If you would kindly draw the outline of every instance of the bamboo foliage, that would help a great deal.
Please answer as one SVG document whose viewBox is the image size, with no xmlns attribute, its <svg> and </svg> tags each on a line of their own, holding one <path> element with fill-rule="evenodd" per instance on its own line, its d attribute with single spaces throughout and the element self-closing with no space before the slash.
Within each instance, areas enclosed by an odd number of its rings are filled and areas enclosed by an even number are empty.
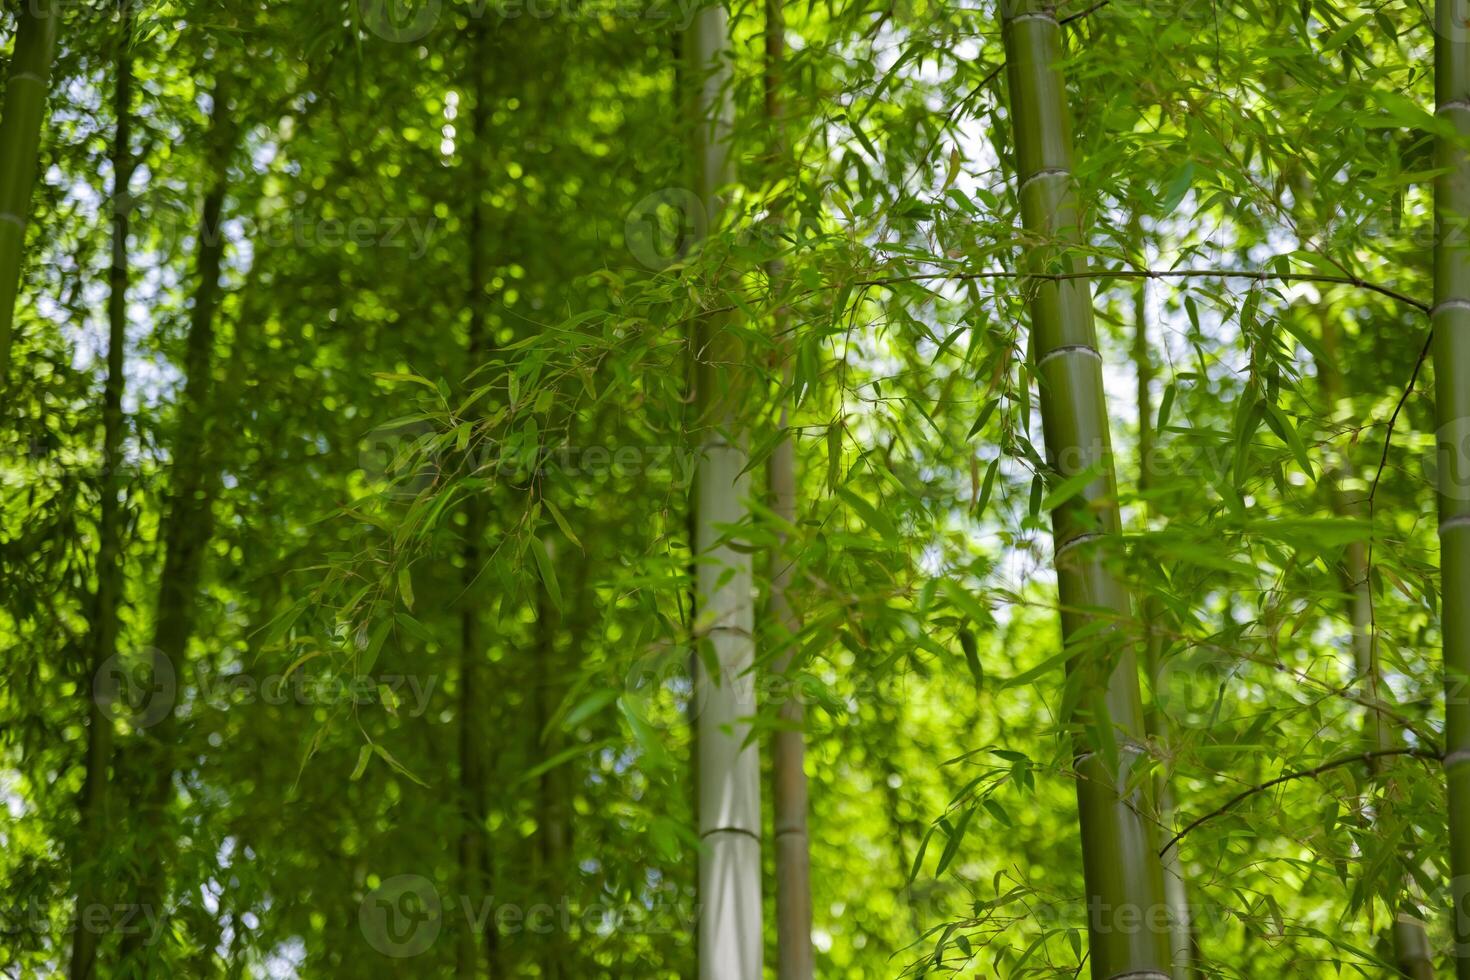
<svg viewBox="0 0 1470 980">
<path fill-rule="evenodd" d="M 1082 732 L 1075 753 L 1089 925 L 1091 971 L 1095 979 L 1168 980 L 1170 964 L 1169 930 L 1149 926 L 1150 914 L 1166 907 L 1163 871 L 1149 817 L 1146 783 L 1128 791 L 1129 770 L 1141 754 L 1145 726 L 1133 642 L 1079 644 L 1077 633 L 1111 622 L 1104 635 L 1119 640 L 1117 625 L 1131 620 L 1130 597 L 1108 561 L 1108 548 L 1118 543 L 1120 525 L 1106 404 L 1093 318 L 1091 288 L 1082 278 L 1033 283 L 1031 356 L 1040 391 L 1040 406 L 1049 458 L 1062 480 L 1092 471 L 1096 475 L 1073 501 L 1064 501 L 1052 514 L 1064 644 L 1074 648 L 1068 684 L 1081 685 L 1075 722 Z M 1068 246 L 1079 242 L 1069 118 L 1062 61 L 1061 32 L 1053 3 L 1043 0 L 1009 0 L 1001 5 L 1023 222 L 1034 243 L 1027 258 L 1029 271 L 1068 274 L 1081 268 Z M 1119 918 L 1129 910 L 1142 911 L 1144 926 L 1121 929 Z"/>
<path fill-rule="evenodd" d="M 37 159 L 59 20 L 59 0 L 37 0 L 21 4 L 13 57 L 6 83 L 4 105 L 0 112 L 0 384 L 8 377 L 16 298 L 18 293 L 29 204 L 37 166 Z"/>
<path fill-rule="evenodd" d="M 1442 587 L 1442 624 L 1446 706 L 1444 765 L 1448 791 L 1448 811 L 1453 900 L 1454 958 L 1458 980 L 1470 980 L 1470 599 L 1470 482 L 1466 476 L 1466 433 L 1470 431 L 1470 238 L 1470 80 L 1470 43 L 1462 3 L 1440 0 L 1436 4 L 1435 87 L 1438 116 L 1453 132 L 1437 137 L 1439 173 L 1435 181 L 1434 303 L 1432 316 L 1438 455 L 1439 534 Z"/>
<path fill-rule="evenodd" d="M 758 750 L 746 740 L 755 711 L 753 582 L 751 556 L 728 541 L 730 530 L 747 522 L 750 485 L 746 436 L 735 424 L 744 382 L 743 345 L 724 319 L 700 318 L 693 335 L 695 417 L 701 441 L 694 481 L 695 636 L 695 697 L 697 757 L 697 830 L 703 846 L 699 859 L 698 969 L 701 980 L 758 980 L 762 973 L 761 818 Z M 695 191 L 707 216 L 719 212 L 719 195 L 732 176 L 729 141 L 733 122 L 728 26 L 724 6 L 712 5 L 700 9 L 685 34 L 686 84 L 696 87 L 691 106 Z"/>
</svg>

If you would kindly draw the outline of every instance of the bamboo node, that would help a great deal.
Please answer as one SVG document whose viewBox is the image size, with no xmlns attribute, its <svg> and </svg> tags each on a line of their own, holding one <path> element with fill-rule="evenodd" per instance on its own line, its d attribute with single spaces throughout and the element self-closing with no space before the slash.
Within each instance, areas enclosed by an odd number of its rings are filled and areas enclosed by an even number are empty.
<svg viewBox="0 0 1470 980">
<path fill-rule="evenodd" d="M 1072 173 L 1069 169 L 1052 167 L 1038 170 L 1023 179 L 1018 188 L 1018 193 L 1022 191 L 1034 181 L 1039 179 L 1053 177 L 1071 177 Z"/>
<path fill-rule="evenodd" d="M 1441 311 L 1447 309 L 1470 309 L 1470 299 L 1460 298 L 1450 298 L 1442 301 L 1436 304 L 1431 308 L 1430 313 L 1431 319 Z"/>
<path fill-rule="evenodd" d="M 1470 762 L 1470 748 L 1461 748 L 1449 753 L 1444 757 L 1442 765 L 1445 770 L 1448 771 L 1456 767 Z"/>
<path fill-rule="evenodd" d="M 1058 562 L 1067 553 L 1079 545 L 1089 541 L 1106 537 L 1106 532 L 1088 532 L 1076 536 L 1057 546 L 1054 552 L 1054 560 Z"/>
<path fill-rule="evenodd" d="M 1036 364 L 1038 368 L 1053 358 L 1074 353 L 1084 353 L 1102 363 L 1102 356 L 1096 348 L 1085 344 L 1073 344 L 1060 346 L 1052 349 L 1039 357 Z"/>
<path fill-rule="evenodd" d="M 1461 514 L 1447 518 L 1439 523 L 1438 529 L 1441 536 L 1447 531 L 1457 528 L 1470 526 L 1470 514 Z"/>
<path fill-rule="evenodd" d="M 760 837 L 759 833 L 744 828 L 736 827 L 717 827 L 701 832 L 700 838 L 704 839 L 716 834 L 727 833 L 737 834 L 747 836 L 759 841 Z"/>
</svg>

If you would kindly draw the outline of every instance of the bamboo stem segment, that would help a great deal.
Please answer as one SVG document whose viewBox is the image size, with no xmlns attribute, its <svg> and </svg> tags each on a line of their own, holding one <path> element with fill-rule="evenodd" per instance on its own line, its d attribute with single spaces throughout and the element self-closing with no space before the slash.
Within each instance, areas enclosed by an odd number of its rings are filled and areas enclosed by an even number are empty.
<svg viewBox="0 0 1470 980">
<path fill-rule="evenodd" d="M 804 708 L 799 698 L 788 696 L 779 706 L 780 725 L 772 735 L 773 844 L 775 851 L 777 940 L 777 980 L 813 980 L 814 956 L 811 934 L 812 914 L 808 820 L 808 786 L 804 766 L 805 751 Z M 801 625 L 788 596 L 793 580 L 792 560 L 785 549 L 786 533 L 778 534 L 780 545 L 773 550 L 768 627 L 764 632 L 780 650 L 771 667 L 777 676 L 786 676 L 790 671 Z M 783 0 L 766 0 L 764 34 L 766 116 L 772 131 L 772 166 L 781 169 L 787 165 L 781 122 L 781 93 L 785 52 Z M 773 451 L 768 466 L 769 495 L 773 512 L 789 526 L 795 524 L 797 511 L 796 445 L 788 427 L 791 404 L 783 403 L 778 423 L 785 434 Z M 792 372 L 789 347 L 782 346 L 783 392 L 791 390 Z M 776 337 L 786 337 L 787 318 L 784 309 L 777 312 L 773 326 Z M 780 275 L 780 262 L 769 264 L 773 278 Z"/>
<path fill-rule="evenodd" d="M 1098 611 L 1121 623 L 1131 619 L 1130 596 L 1108 560 L 1120 530 L 1107 411 L 1094 327 L 1091 289 L 1083 278 L 1033 280 L 1031 353 L 1050 462 L 1062 480 L 1089 471 L 1096 474 L 1080 495 L 1052 512 L 1064 642 L 1072 649 L 1068 686 L 1080 685 L 1080 697 L 1070 719 L 1078 733 L 1077 782 L 1089 921 L 1089 954 L 1093 980 L 1169 980 L 1171 960 L 1169 914 L 1163 871 L 1151 825 L 1148 780 L 1129 790 L 1129 771 L 1140 753 L 1145 729 L 1134 638 L 1115 631 L 1097 636 Z M 1023 223 L 1036 244 L 1026 259 L 1028 273 L 1071 273 L 1077 270 L 1078 210 L 1073 184 L 1070 119 L 1061 64 L 1061 32 L 1051 0 L 1004 0 L 1001 4 Z M 1083 629 L 1094 635 L 1084 642 L 1076 639 Z"/>
<path fill-rule="evenodd" d="M 693 331 L 694 403 L 701 446 L 694 482 L 695 637 L 695 698 L 697 754 L 697 821 L 702 847 L 699 859 L 698 975 L 703 980 L 760 980 L 763 970 L 760 773 L 758 749 L 746 740 L 755 711 L 753 574 L 751 554 L 727 541 L 727 530 L 747 522 L 750 490 L 746 437 L 736 423 L 744 385 L 744 345 L 722 317 L 703 318 Z M 695 190 L 712 226 L 720 207 L 719 192 L 731 179 L 730 141 L 734 112 L 727 16 L 722 5 L 712 4 L 697 12 L 684 37 L 688 85 L 694 89 L 689 103 Z"/>
<path fill-rule="evenodd" d="M 1445 755 L 1453 902 L 1453 958 L 1459 980 L 1470 980 L 1470 468 L 1465 454 L 1470 430 L 1470 238 L 1470 88 L 1470 26 L 1464 22 L 1464 5 L 1450 0 L 1436 0 L 1435 72 L 1437 115 L 1454 129 L 1454 137 L 1437 136 L 1438 171 L 1434 189 L 1437 231 L 1434 249 L 1433 363 L 1435 372 L 1442 594 L 1442 626 L 1446 704 Z"/>
<path fill-rule="evenodd" d="M 0 117 L 0 388 L 7 381 L 13 334 L 14 310 L 21 275 L 25 232 L 37 161 L 59 19 L 59 0 L 28 0 L 20 5 L 16 39 Z"/>
<path fill-rule="evenodd" d="M 124 575 L 123 548 L 123 510 L 120 498 L 124 427 L 125 351 L 127 336 L 128 245 L 131 204 L 129 185 L 136 163 L 131 150 L 133 70 L 130 47 L 133 22 L 131 8 L 122 6 L 113 98 L 115 125 L 112 153 L 112 243 L 109 275 L 107 372 L 103 400 L 103 470 L 101 474 L 96 579 L 91 628 L 89 676 L 96 679 L 117 654 Z M 76 904 L 68 980 L 92 980 L 96 975 L 96 960 L 100 936 L 84 922 L 100 893 L 101 879 L 96 865 L 104 851 L 103 843 L 111 793 L 109 777 L 114 741 L 113 719 L 88 684 L 84 691 L 88 706 L 86 773 L 79 801 L 80 848 L 73 862 Z"/>
</svg>

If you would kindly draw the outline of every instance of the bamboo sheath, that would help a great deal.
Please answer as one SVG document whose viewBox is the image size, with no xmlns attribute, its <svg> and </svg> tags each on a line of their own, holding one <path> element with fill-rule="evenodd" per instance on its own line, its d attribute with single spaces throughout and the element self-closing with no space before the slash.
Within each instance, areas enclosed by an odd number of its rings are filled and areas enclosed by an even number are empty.
<svg viewBox="0 0 1470 980">
<path fill-rule="evenodd" d="M 1442 624 L 1446 703 L 1445 755 L 1453 900 L 1453 958 L 1459 980 L 1470 980 L 1470 460 L 1466 457 L 1470 431 L 1470 236 L 1470 112 L 1470 26 L 1465 23 L 1463 2 L 1437 0 L 1436 11 L 1435 68 L 1437 115 L 1454 129 L 1454 137 L 1436 137 L 1439 175 L 1435 178 L 1436 237 L 1434 250 L 1433 365 L 1435 373 L 1442 595 Z"/>
<path fill-rule="evenodd" d="M 1098 474 L 1077 497 L 1053 511 L 1053 525 L 1064 642 L 1077 648 L 1068 668 L 1084 691 L 1074 720 L 1088 733 L 1077 740 L 1078 795 L 1089 918 L 1089 956 L 1094 980 L 1168 980 L 1171 960 L 1169 918 L 1162 867 L 1149 817 L 1148 781 L 1124 795 L 1129 767 L 1138 757 L 1145 728 L 1134 639 L 1113 634 L 1111 644 L 1091 640 L 1085 647 L 1073 638 L 1098 620 L 1092 609 L 1119 623 L 1131 620 L 1130 596 L 1106 559 L 1107 545 L 1119 542 L 1120 523 L 1100 359 L 1096 344 L 1090 286 L 1082 278 L 1031 282 L 1032 356 L 1049 459 L 1063 479 L 1093 469 Z M 1077 205 L 1072 185 L 1072 148 L 1059 27 L 1052 4 L 1041 0 L 1002 0 L 1002 14 L 1023 223 L 1029 235 L 1043 244 L 1032 246 L 1026 265 L 1031 273 L 1074 272 L 1080 268 L 1069 246 L 1078 242 Z M 1109 741 L 1117 746 L 1118 771 L 1112 771 L 1103 748 Z"/>
<path fill-rule="evenodd" d="M 698 974 L 701 980 L 760 980 L 763 971 L 760 777 L 758 749 L 746 742 L 755 710 L 753 577 L 751 555 L 723 541 L 727 528 L 746 522 L 751 487 L 745 436 L 734 425 L 744 383 L 744 347 L 722 319 L 701 319 L 694 331 L 695 408 L 701 441 L 694 491 L 696 589 L 694 620 L 698 830 L 703 845 L 699 858 Z M 734 116 L 727 18 L 722 5 L 701 8 L 685 33 L 686 63 L 691 69 L 690 84 L 697 86 L 690 104 L 694 174 L 699 201 L 712 218 L 719 209 L 719 192 L 730 180 L 729 140 Z"/>
<path fill-rule="evenodd" d="M 25 230 L 34 180 L 59 18 L 58 0 L 28 0 L 20 5 L 16 39 L 0 116 L 0 387 L 8 377 L 15 307 L 21 273 Z"/>
</svg>

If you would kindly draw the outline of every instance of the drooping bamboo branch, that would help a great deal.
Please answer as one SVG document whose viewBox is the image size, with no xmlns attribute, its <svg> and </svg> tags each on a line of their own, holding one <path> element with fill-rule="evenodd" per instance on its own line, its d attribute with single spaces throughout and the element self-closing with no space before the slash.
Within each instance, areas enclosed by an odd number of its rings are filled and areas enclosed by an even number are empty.
<svg viewBox="0 0 1470 980">
<path fill-rule="evenodd" d="M 694 483 L 695 610 L 694 614 L 698 832 L 703 846 L 699 858 L 698 972 L 701 980 L 759 980 L 762 974 L 761 819 L 758 749 L 745 743 L 755 711 L 753 582 L 751 554 L 727 541 L 728 529 L 747 522 L 750 487 L 747 440 L 737 421 L 743 392 L 749 388 L 743 344 L 725 317 L 698 320 L 693 333 L 694 403 L 700 448 Z M 720 209 L 719 194 L 731 178 L 730 138 L 734 111 L 727 15 L 718 2 L 700 9 L 685 32 L 684 43 L 693 169 L 696 196 L 713 226 Z"/>
<path fill-rule="evenodd" d="M 1240 803 L 1255 796 L 1288 782 L 1315 778 L 1327 772 L 1353 764 L 1376 765 L 1381 759 L 1396 757 L 1409 757 L 1435 761 L 1440 758 L 1435 752 L 1404 747 L 1363 752 L 1337 758 L 1305 770 L 1294 771 L 1254 785 L 1234 795 L 1223 804 L 1195 819 L 1171 837 L 1163 846 L 1161 853 L 1173 848 L 1188 835 L 1203 824 L 1223 816 Z"/>
<path fill-rule="evenodd" d="M 59 19 L 59 0 L 28 0 L 20 5 L 14 51 L 6 84 L 4 104 L 0 112 L 0 388 L 8 378 L 15 306 L 23 264 L 24 237 L 37 161 Z"/>
<path fill-rule="evenodd" d="M 103 446 L 99 488 L 97 576 L 90 636 L 89 678 L 97 678 L 116 655 L 123 579 L 121 480 L 124 419 L 122 403 L 125 384 L 125 350 L 127 337 L 128 241 L 131 205 L 129 184 L 136 165 L 131 149 L 133 67 L 131 53 L 132 11 L 122 3 L 114 94 L 115 127 L 112 154 L 112 239 L 109 277 L 107 373 L 103 401 Z M 95 695 L 92 682 L 82 686 L 88 707 L 86 773 L 79 801 L 79 847 L 72 865 L 76 898 L 69 980 L 93 980 L 99 933 L 86 925 L 90 909 L 97 905 L 100 892 L 97 865 L 103 853 L 103 832 L 108 820 L 109 776 L 113 745 L 113 717 Z"/>
<path fill-rule="evenodd" d="M 1061 31 L 1052 0 L 1006 0 L 1001 4 L 1023 223 L 1039 244 L 1029 251 L 1026 271 L 1052 275 L 1033 282 L 1031 354 L 1050 462 L 1062 479 L 1089 472 L 1096 474 L 1078 497 L 1053 511 L 1057 577 L 1063 610 L 1062 639 L 1072 650 L 1068 684 L 1081 686 L 1071 723 L 1076 732 L 1078 793 L 1089 920 L 1089 956 L 1094 980 L 1169 980 L 1170 929 L 1159 926 L 1159 910 L 1167 911 L 1163 870 L 1150 820 L 1147 782 L 1129 791 L 1129 771 L 1143 750 L 1144 723 L 1135 638 L 1125 629 L 1106 629 L 1079 643 L 1078 632 L 1095 630 L 1099 620 L 1090 608 L 1108 612 L 1107 619 L 1128 622 L 1131 599 L 1108 559 L 1120 542 L 1120 522 L 1101 365 L 1094 328 L 1091 290 L 1083 280 L 1068 278 L 1081 260 L 1069 246 L 1081 240 L 1072 172 L 1071 123 L 1061 62 Z M 1122 929 L 1121 916 L 1141 914 L 1143 926 Z"/>
<path fill-rule="evenodd" d="M 1437 113 L 1455 134 L 1436 138 L 1439 171 L 1434 190 L 1437 234 L 1434 249 L 1433 363 L 1435 372 L 1442 597 L 1441 607 L 1446 704 L 1444 767 L 1447 781 L 1450 855 L 1452 877 L 1454 958 L 1458 980 L 1470 980 L 1470 471 L 1467 467 L 1466 436 L 1470 431 L 1470 237 L 1470 49 L 1470 27 L 1465 24 L 1463 3 L 1436 0 L 1435 75 Z"/>
</svg>

